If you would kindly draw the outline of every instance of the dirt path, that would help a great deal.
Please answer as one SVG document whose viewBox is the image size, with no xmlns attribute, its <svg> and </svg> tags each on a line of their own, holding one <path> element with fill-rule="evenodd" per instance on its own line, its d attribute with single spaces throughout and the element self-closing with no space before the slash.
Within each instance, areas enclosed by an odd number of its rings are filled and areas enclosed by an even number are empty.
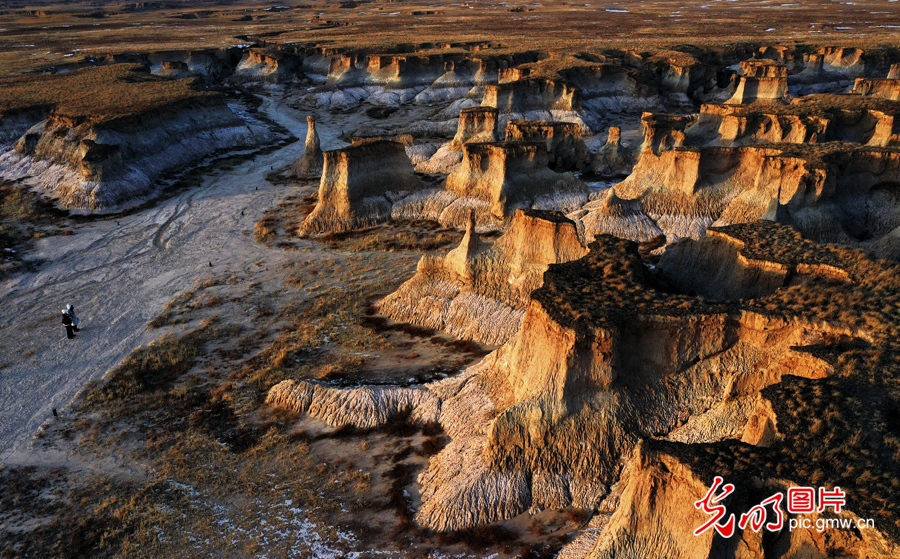
<svg viewBox="0 0 900 559">
<path fill-rule="evenodd" d="M 302 141 L 205 178 L 200 185 L 136 214 L 78 225 L 72 235 L 42 239 L 30 258 L 42 261 L 35 272 L 18 275 L 6 281 L 0 291 L 0 364 L 11 363 L 0 369 L 0 463 L 15 462 L 17 453 L 24 450 L 33 433 L 52 413 L 53 407 L 62 410 L 88 381 L 99 378 L 134 349 L 160 336 L 145 326 L 175 295 L 191 288 L 198 279 L 232 273 L 261 271 L 277 267 L 291 255 L 264 247 L 242 231 L 251 231 L 264 212 L 290 191 L 291 187 L 271 185 L 264 176 L 272 169 L 287 165 L 302 153 Z M 282 110 L 278 101 L 267 99 L 260 109 L 300 138 L 306 137 L 306 119 L 294 111 Z M 68 302 L 74 305 L 83 325 L 76 340 L 67 340 L 58 315 Z M 337 142 L 326 126 L 320 132 L 326 148 Z"/>
</svg>

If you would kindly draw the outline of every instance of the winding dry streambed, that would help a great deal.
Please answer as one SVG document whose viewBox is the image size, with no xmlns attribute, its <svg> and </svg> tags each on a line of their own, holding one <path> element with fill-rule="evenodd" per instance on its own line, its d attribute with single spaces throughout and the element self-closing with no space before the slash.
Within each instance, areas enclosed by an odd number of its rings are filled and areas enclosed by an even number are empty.
<svg viewBox="0 0 900 559">
<path fill-rule="evenodd" d="M 71 235 L 42 238 L 27 258 L 36 262 L 34 269 L 6 279 L 0 293 L 0 365 L 0 413 L 0 463 L 15 463 L 33 434 L 55 409 L 63 410 L 86 382 L 100 378 L 134 349 L 161 335 L 145 326 L 176 295 L 190 288 L 199 278 L 274 268 L 291 256 L 258 243 L 247 233 L 268 209 L 292 188 L 273 185 L 266 180 L 266 174 L 293 161 L 303 149 L 301 141 L 236 165 L 232 170 L 220 169 L 203 178 L 199 185 L 132 214 L 76 224 Z M 267 98 L 259 110 L 300 138 L 306 134 L 306 119 L 283 108 L 281 100 Z M 67 340 L 57 315 L 68 302 L 75 305 L 83 327 L 76 340 Z M 326 130 L 324 141 L 334 142 Z"/>
</svg>

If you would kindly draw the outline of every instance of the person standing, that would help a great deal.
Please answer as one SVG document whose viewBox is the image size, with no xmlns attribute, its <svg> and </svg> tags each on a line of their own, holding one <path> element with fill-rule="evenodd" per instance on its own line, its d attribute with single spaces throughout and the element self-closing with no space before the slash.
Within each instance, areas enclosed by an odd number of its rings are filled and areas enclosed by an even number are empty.
<svg viewBox="0 0 900 559">
<path fill-rule="evenodd" d="M 62 323 L 66 329 L 68 339 L 73 339 L 76 337 L 74 331 L 75 326 L 74 325 L 72 318 L 66 310 L 62 310 Z"/>
<path fill-rule="evenodd" d="M 79 331 L 78 325 L 79 327 L 79 321 L 75 314 L 73 305 L 68 304 L 65 312 L 69 315 L 72 320 L 74 333 Z"/>
</svg>

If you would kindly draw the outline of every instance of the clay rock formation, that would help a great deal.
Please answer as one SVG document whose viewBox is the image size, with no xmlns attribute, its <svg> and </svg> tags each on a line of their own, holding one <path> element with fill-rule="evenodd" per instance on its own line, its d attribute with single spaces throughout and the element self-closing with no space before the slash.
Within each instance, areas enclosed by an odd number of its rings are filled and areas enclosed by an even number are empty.
<svg viewBox="0 0 900 559">
<path fill-rule="evenodd" d="M 396 291 L 377 303 L 376 310 L 391 319 L 443 331 L 462 339 L 469 339 L 488 346 L 496 346 L 504 343 L 518 331 L 529 294 L 540 285 L 548 265 L 581 258 L 586 251 L 577 234 L 575 224 L 558 213 L 533 210 L 517 210 L 506 232 L 492 244 L 481 241 L 475 230 L 474 218 L 470 216 L 465 235 L 460 245 L 443 257 L 425 256 L 420 260 L 416 274 Z"/>
<path fill-rule="evenodd" d="M 621 136 L 621 128 L 610 126 L 605 144 L 594 154 L 589 167 L 589 173 L 596 176 L 607 178 L 628 176 L 633 168 L 633 157 L 631 150 L 622 145 Z"/>
<path fill-rule="evenodd" d="M 355 136 L 351 138 L 351 146 L 358 146 L 385 141 L 398 143 L 404 146 L 404 148 L 408 148 L 414 145 L 414 138 L 408 134 L 401 134 L 397 135 L 389 136 L 384 135 L 366 136 Z"/>
<path fill-rule="evenodd" d="M 644 241 L 658 227 L 670 243 L 682 237 L 701 238 L 709 226 L 751 222 L 764 218 L 792 224 L 809 237 L 823 242 L 874 243 L 894 229 L 892 191 L 900 132 L 896 117 L 898 108 L 894 102 L 851 95 L 817 95 L 796 99 L 788 104 L 761 104 L 748 106 L 703 104 L 700 114 L 686 117 L 649 113 L 642 116 L 643 138 L 632 174 L 615 186 L 616 200 L 629 200 L 628 210 L 608 200 L 594 200 L 571 217 L 579 223 L 588 239 L 598 233 L 626 234 L 629 239 Z M 893 253 L 887 246 L 876 249 L 883 254 Z"/>
<path fill-rule="evenodd" d="M 444 62 L 436 58 L 396 55 L 341 55 L 331 60 L 328 76 L 328 83 L 348 87 L 374 85 L 390 85 L 397 89 L 414 86 L 424 86 L 433 82 L 445 73 Z"/>
<path fill-rule="evenodd" d="M 900 267 L 853 250 L 815 245 L 787 226 L 760 222 L 714 229 L 703 241 L 685 241 L 684 253 L 660 262 L 660 270 L 652 275 L 640 258 L 637 244 L 601 234 L 583 258 L 548 266 L 542 285 L 531 293 L 520 331 L 504 345 L 461 375 L 381 398 L 371 389 L 362 406 L 360 390 L 328 391 L 325 395 L 291 380 L 274 387 L 268 398 L 274 403 L 327 418 L 328 422 L 353 422 L 359 408 L 383 424 L 402 407 L 414 406 L 414 417 L 435 417 L 451 440 L 418 477 L 422 499 L 415 521 L 430 530 L 455 530 L 513 517 L 535 507 L 578 507 L 611 515 L 599 537 L 585 545 L 592 557 L 649 556 L 710 556 L 710 539 L 678 538 L 687 528 L 696 529 L 693 502 L 702 497 L 714 473 L 731 481 L 774 488 L 831 483 L 868 495 L 889 491 L 883 500 L 853 499 L 848 508 L 861 517 L 872 517 L 881 509 L 882 533 L 855 534 L 837 543 L 863 544 L 890 557 L 900 533 L 893 525 L 900 516 L 894 489 L 880 482 L 897 471 L 896 442 L 882 436 L 885 414 L 895 413 L 900 394 L 893 382 L 900 370 L 895 351 L 897 320 L 893 305 Z M 472 267 L 460 267 L 460 254 L 476 259 L 486 251 L 471 235 L 446 266 L 468 274 Z M 823 537 L 805 540 L 808 531 L 788 536 L 801 548 L 806 540 L 819 550 L 832 545 Z M 865 456 L 866 478 L 847 467 L 847 456 Z M 845 440 L 848 454 L 832 452 L 831 440 Z M 751 491 L 747 500 L 727 501 L 729 508 L 758 502 Z M 754 550 L 757 540 L 747 537 L 733 540 Z M 882 366 L 876 373 L 867 364 L 872 358 Z M 823 408 L 832 415 L 822 422 Z"/>
<path fill-rule="evenodd" d="M 786 66 L 770 59 L 752 59 L 740 62 L 740 71 L 742 75 L 755 78 L 786 78 L 788 75 L 788 70 Z"/>
<path fill-rule="evenodd" d="M 403 144 L 386 140 L 377 140 L 357 145 L 324 152 L 324 165 L 319 188 L 317 205 L 299 227 L 299 234 L 303 236 L 331 232 L 341 232 L 373 224 L 385 220 L 390 216 L 392 203 L 425 187 L 415 175 L 411 164 L 405 152 Z"/>
<path fill-rule="evenodd" d="M 449 61 L 445 62 L 443 68 L 445 72 L 414 97 L 413 101 L 418 104 L 431 104 L 459 100 L 469 95 L 472 91 L 489 83 L 495 83 L 497 79 L 497 62 L 486 59 L 467 59 L 469 60 Z"/>
<path fill-rule="evenodd" d="M 900 62 L 891 66 L 887 76 L 887 80 L 900 80 Z"/>
<path fill-rule="evenodd" d="M 289 409 L 316 417 L 336 427 L 350 426 L 362 429 L 369 429 L 381 426 L 398 414 L 403 413 L 410 413 L 411 420 L 420 424 L 434 423 L 438 420 L 440 402 L 436 396 L 424 389 L 364 387 L 349 391 L 301 381 L 285 381 L 272 388 L 267 397 L 268 404 Z"/>
<path fill-rule="evenodd" d="M 557 172 L 562 172 L 582 169 L 585 165 L 587 157 L 587 152 L 580 125 L 564 122 L 511 120 L 507 124 L 505 136 L 507 141 L 531 143 L 545 143 L 550 167 Z"/>
<path fill-rule="evenodd" d="M 864 50 L 852 47 L 825 47 L 818 50 L 817 53 L 822 55 L 823 67 L 824 71 L 857 76 L 865 74 L 866 70 L 866 63 L 864 59 Z"/>
<path fill-rule="evenodd" d="M 664 96 L 669 106 L 691 107 L 694 101 L 701 96 L 710 94 L 721 87 L 718 69 L 694 55 L 687 52 L 672 50 L 657 50 L 650 53 L 642 54 L 631 51 L 628 59 L 638 59 L 631 63 L 655 76 L 655 81 L 661 95 Z"/>
<path fill-rule="evenodd" d="M 790 74 L 797 74 L 811 76 L 820 74 L 831 79 L 842 79 L 864 75 L 870 68 L 870 63 L 875 62 L 879 55 L 875 52 L 867 53 L 861 49 L 852 47 L 823 47 L 811 52 L 784 45 L 761 46 L 754 56 L 756 60 L 768 60 L 786 66 Z"/>
<path fill-rule="evenodd" d="M 645 151 L 632 174 L 615 188 L 627 198 L 640 198 L 643 211 L 655 221 L 671 240 L 683 237 L 699 238 L 708 225 L 751 222 L 762 218 L 783 220 L 796 226 L 808 236 L 823 242 L 850 242 L 854 239 L 887 234 L 895 225 L 891 205 L 863 209 L 883 197 L 892 197 L 890 185 L 897 183 L 900 153 L 872 148 L 813 144 L 804 147 L 674 148 L 655 156 Z"/>
<path fill-rule="evenodd" d="M 300 179 L 317 179 L 321 177 L 324 164 L 324 156 L 320 146 L 320 142 L 316 127 L 315 118 L 312 116 L 307 116 L 308 129 L 305 144 L 304 154 L 295 162 L 291 165 L 290 172 L 290 176 Z"/>
<path fill-rule="evenodd" d="M 395 219 L 424 219 L 437 221 L 446 227 L 464 227 L 473 214 L 478 232 L 501 231 L 507 228 L 516 209 L 556 210 L 570 213 L 588 201 L 588 187 L 570 173 L 556 173 L 548 168 L 548 158 L 543 144 L 533 144 L 513 142 L 492 142 L 488 143 L 467 143 L 462 146 L 462 162 L 454 167 L 440 188 L 423 190 L 404 198 L 393 205 L 391 216 Z M 442 154 L 439 150 L 432 158 L 431 163 Z M 452 153 L 444 144 L 444 153 Z"/>
<path fill-rule="evenodd" d="M 426 143 L 414 144 L 410 146 L 406 146 L 405 150 L 409 158 L 411 163 L 417 171 L 421 170 L 420 168 L 428 164 L 428 162 L 435 154 L 438 150 L 439 146 L 433 143 L 428 142 Z"/>
<path fill-rule="evenodd" d="M 591 241 L 599 234 L 609 234 L 621 238 L 641 242 L 647 242 L 665 234 L 654 220 L 644 213 L 639 200 L 628 200 L 620 198 L 616 193 L 615 188 L 609 188 L 603 194 L 602 199 L 590 201 L 577 211 L 570 213 L 569 217 L 576 221 L 586 240 Z"/>
<path fill-rule="evenodd" d="M 501 66 L 515 65 L 535 59 L 533 52 L 504 56 L 484 56 L 462 53 L 420 56 L 414 55 L 357 55 L 314 53 L 307 52 L 302 64 L 310 78 L 324 86 L 315 90 L 312 95 L 318 104 L 335 108 L 345 108 L 357 106 L 364 101 L 377 105 L 393 105 L 410 102 L 427 105 L 456 102 L 482 90 L 485 85 L 497 83 L 498 71 Z"/>
<path fill-rule="evenodd" d="M 11 179 L 30 177 L 37 188 L 66 208 L 89 211 L 110 211 L 156 194 L 159 187 L 155 182 L 165 171 L 196 161 L 223 149 L 257 146 L 273 139 L 273 134 L 258 121 L 241 118 L 232 111 L 223 97 L 213 95 L 180 101 L 117 118 L 96 120 L 53 114 L 30 128 L 17 141 L 14 149 L 0 152 L 0 177 Z"/>
<path fill-rule="evenodd" d="M 183 78 L 191 76 L 191 72 L 186 62 L 180 61 L 174 61 L 169 60 L 161 62 L 160 69 L 154 72 L 154 75 L 171 78 Z"/>
<path fill-rule="evenodd" d="M 526 79 L 487 86 L 482 104 L 494 108 L 503 113 L 526 113 L 530 111 L 545 110 L 576 111 L 582 108 L 581 94 L 580 89 L 567 83 L 538 79 Z"/>
<path fill-rule="evenodd" d="M 491 107 L 474 107 L 461 110 L 456 134 L 451 142 L 452 146 L 459 149 L 465 144 L 479 142 L 493 142 L 498 141 L 497 130 L 497 120 L 498 114 L 497 110 Z"/>
<path fill-rule="evenodd" d="M 591 54 L 571 56 L 552 55 L 542 60 L 521 65 L 501 71 L 501 83 L 513 83 L 530 80 L 543 80 L 569 84 L 580 90 L 581 104 L 587 110 L 581 111 L 574 107 L 575 114 L 593 129 L 600 123 L 591 116 L 615 112 L 634 112 L 663 109 L 663 101 L 659 88 L 641 71 L 625 65 L 621 59 L 612 59 L 604 55 Z M 637 60 L 628 63 L 632 66 L 643 67 L 643 61 L 637 56 Z M 528 115 L 528 120 L 540 120 L 544 117 Z M 556 120 L 571 120 L 565 117 Z M 676 96 L 685 94 L 672 92 Z M 665 84 L 666 89 L 673 84 Z"/>
<path fill-rule="evenodd" d="M 860 95 L 874 97 L 894 101 L 900 100 L 900 79 L 886 79 L 858 78 L 855 82 L 853 89 L 851 93 Z"/>
<path fill-rule="evenodd" d="M 456 134 L 450 142 L 443 144 L 427 162 L 417 165 L 416 170 L 421 172 L 432 173 L 449 173 L 463 160 L 462 149 L 464 144 L 475 142 L 494 142 L 498 141 L 497 130 L 498 111 L 491 107 L 478 107 L 463 108 L 460 112 Z"/>
<path fill-rule="evenodd" d="M 147 56 L 151 73 L 168 77 L 198 77 L 213 83 L 225 79 L 233 73 L 243 57 L 242 49 L 235 47 L 224 49 L 209 49 L 186 51 L 170 51 L 155 53 L 151 53 Z"/>
<path fill-rule="evenodd" d="M 689 303 L 680 296 L 655 293 L 649 299 L 629 285 L 648 285 L 643 266 L 635 259 L 637 247 L 602 236 L 584 259 L 549 267 L 542 287 L 534 291 L 519 334 L 486 360 L 485 384 L 490 385 L 495 404 L 501 411 L 489 428 L 482 456 L 494 470 L 542 471 L 608 483 L 617 475 L 620 457 L 627 456 L 642 433 L 667 433 L 676 440 L 701 442 L 740 437 L 759 400 L 759 391 L 789 374 L 821 378 L 833 370 L 827 362 L 800 354 L 793 347 L 822 340 L 833 333 L 846 332 L 840 325 L 772 317 L 760 310 L 764 298 L 776 296 L 790 281 L 803 282 L 818 277 L 842 285 L 850 276 L 827 258 L 822 264 L 796 253 L 778 258 L 783 284 L 770 283 L 753 309 L 738 309 L 732 301 Z M 745 245 L 740 233 L 723 230 L 720 238 L 727 251 L 708 240 L 705 250 L 724 272 L 706 279 L 707 286 L 716 278 L 741 286 L 751 275 L 732 267 Z M 611 297 L 612 290 L 596 287 L 596 295 L 585 300 L 586 291 L 615 277 L 622 281 L 614 293 L 625 291 L 633 295 Z M 750 268 L 768 270 L 769 258 L 744 256 Z M 690 267 L 690 262 L 681 262 L 670 272 L 677 276 Z M 762 358 L 752 360 L 752 373 L 746 369 L 748 353 Z M 573 440 L 602 451 L 586 453 Z M 756 234 L 779 234 L 773 225 Z M 671 382 L 685 388 L 676 390 L 661 388 Z M 679 427 L 679 415 L 686 413 L 688 421 Z M 681 306 L 682 310 L 672 313 L 661 309 Z M 736 332 L 731 339 L 723 332 Z"/>
<path fill-rule="evenodd" d="M 279 50 L 259 48 L 252 48 L 247 50 L 232 76 L 235 80 L 248 81 L 258 81 L 282 83 L 292 81 L 303 76 L 299 59 Z"/>
<path fill-rule="evenodd" d="M 702 67 L 694 57 L 686 53 L 671 51 L 661 51 L 654 54 L 645 61 L 641 56 L 641 64 L 654 68 L 659 84 L 672 93 L 685 94 L 689 93 L 697 82 L 696 73 L 702 71 Z"/>
<path fill-rule="evenodd" d="M 737 87 L 732 97 L 725 102 L 728 104 L 747 104 L 762 101 L 768 102 L 783 101 L 788 98 L 788 86 L 786 76 L 770 77 L 741 76 Z"/>
<path fill-rule="evenodd" d="M 788 68 L 779 61 L 769 58 L 756 58 L 743 61 L 739 65 L 740 74 L 737 78 L 737 83 L 731 96 L 724 103 L 737 105 L 754 103 L 759 101 L 766 102 L 780 102 L 788 99 Z"/>
<path fill-rule="evenodd" d="M 800 72 L 800 76 L 807 78 L 813 78 L 822 76 L 824 73 L 824 54 L 807 54 L 803 56 L 804 66 L 803 70 Z"/>
<path fill-rule="evenodd" d="M 761 144 L 802 144 L 832 142 L 845 142 L 878 147 L 899 145 L 897 117 L 900 107 L 890 102 L 854 96 L 815 95 L 796 99 L 787 105 L 770 105 L 753 107 L 703 104 L 697 121 L 684 128 L 686 145 L 702 146 L 709 145 L 733 146 Z"/>
<path fill-rule="evenodd" d="M 683 116 L 653 113 L 642 113 L 641 124 L 643 140 L 638 149 L 639 155 L 649 151 L 656 154 L 669 149 L 683 146 L 686 140 L 685 130 L 696 121 L 696 116 Z"/>
<path fill-rule="evenodd" d="M 327 78 L 329 84 L 347 87 L 384 86 L 397 90 L 417 89 L 420 94 L 430 87 L 431 91 L 424 94 L 420 101 L 445 101 L 456 97 L 450 92 L 437 93 L 441 89 L 461 89 L 457 93 L 465 94 L 472 86 L 496 83 L 499 60 L 486 57 L 474 57 L 464 54 L 436 55 L 421 56 L 415 55 L 339 55 L 330 59 Z M 523 54 L 521 60 L 514 58 L 510 60 L 513 64 L 531 59 L 533 55 Z"/>
<path fill-rule="evenodd" d="M 511 216 L 514 210 L 530 208 L 542 198 L 553 198 L 563 196 L 587 196 L 587 187 L 569 174 L 557 174 L 549 169 L 547 152 L 543 144 L 512 142 L 494 142 L 490 143 L 472 143 L 463 145 L 463 162 L 447 178 L 444 185 L 447 190 L 459 196 L 480 199 L 488 202 L 490 214 L 499 218 Z"/>
<path fill-rule="evenodd" d="M 505 127 L 507 122 L 512 119 L 535 120 L 556 120 L 580 124 L 586 131 L 590 131 L 590 123 L 584 119 L 592 120 L 583 107 L 581 89 L 562 79 L 526 78 L 526 79 L 486 86 L 481 105 L 496 108 L 500 114 L 500 126 Z"/>
</svg>

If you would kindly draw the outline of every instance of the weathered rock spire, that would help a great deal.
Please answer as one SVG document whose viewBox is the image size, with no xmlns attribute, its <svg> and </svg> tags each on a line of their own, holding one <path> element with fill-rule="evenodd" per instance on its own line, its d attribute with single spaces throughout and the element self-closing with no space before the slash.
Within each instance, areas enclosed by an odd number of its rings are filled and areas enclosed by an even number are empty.
<svg viewBox="0 0 900 559">
<path fill-rule="evenodd" d="M 320 145 L 320 140 L 315 125 L 315 117 L 311 116 L 307 116 L 308 128 L 304 153 L 291 167 L 291 176 L 301 179 L 316 179 L 321 177 L 324 163 L 324 157 Z"/>
</svg>

